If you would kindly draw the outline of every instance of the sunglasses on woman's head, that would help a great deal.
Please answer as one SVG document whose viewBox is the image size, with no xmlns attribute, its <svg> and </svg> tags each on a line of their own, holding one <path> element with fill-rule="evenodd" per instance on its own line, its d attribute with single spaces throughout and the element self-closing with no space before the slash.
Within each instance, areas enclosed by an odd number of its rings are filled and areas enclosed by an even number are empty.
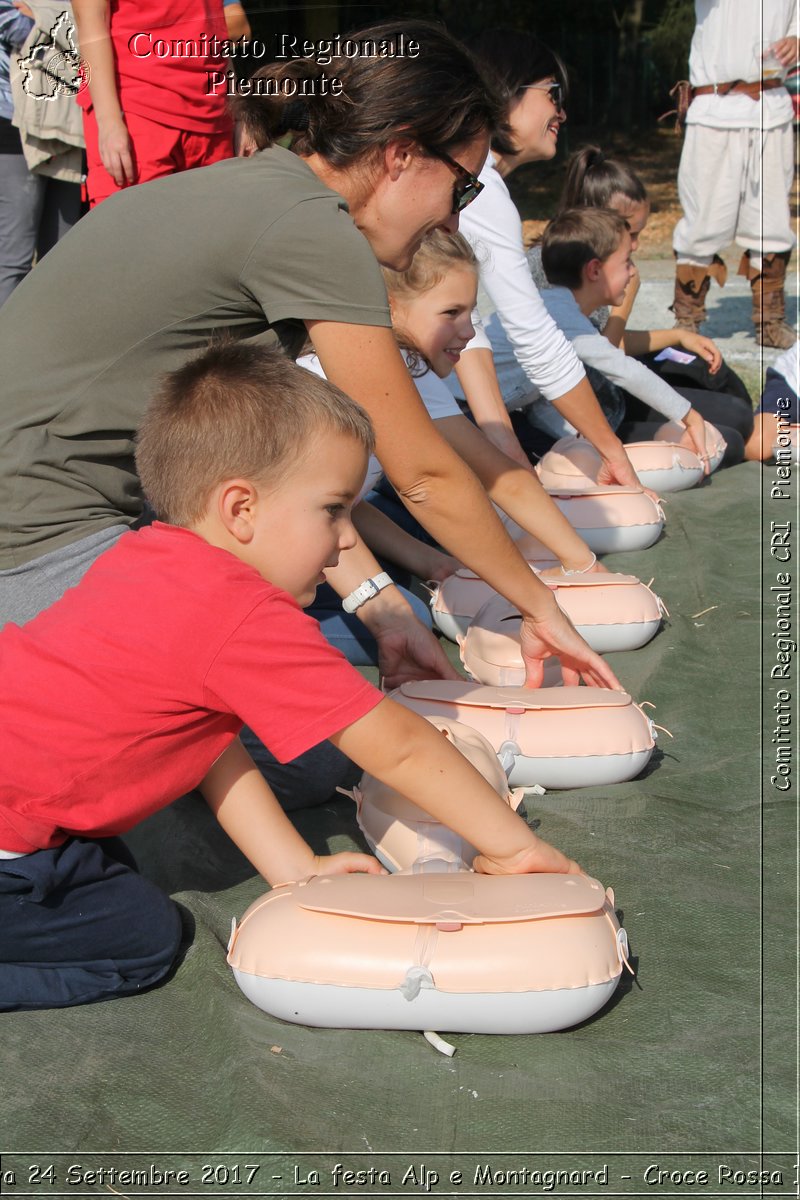
<svg viewBox="0 0 800 1200">
<path fill-rule="evenodd" d="M 443 152 L 434 150 L 428 151 L 435 157 L 444 162 L 456 172 L 457 177 L 453 187 L 453 199 L 452 214 L 457 214 L 470 204 L 480 193 L 485 186 L 476 176 L 455 160 Z"/>
<path fill-rule="evenodd" d="M 564 88 L 561 82 L 556 81 L 552 82 L 546 82 L 523 85 L 522 91 L 531 89 L 547 91 L 553 104 L 557 111 L 563 111 L 564 99 Z"/>
</svg>

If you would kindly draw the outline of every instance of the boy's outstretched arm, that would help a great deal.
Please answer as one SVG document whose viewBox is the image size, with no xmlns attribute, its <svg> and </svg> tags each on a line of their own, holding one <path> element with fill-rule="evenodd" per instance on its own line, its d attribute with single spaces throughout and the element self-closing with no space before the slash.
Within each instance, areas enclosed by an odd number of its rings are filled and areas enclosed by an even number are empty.
<svg viewBox="0 0 800 1200">
<path fill-rule="evenodd" d="M 347 852 L 326 856 L 317 856 L 293 826 L 247 752 L 237 738 L 217 760 L 199 785 L 200 790 L 224 830 L 262 876 L 272 885 L 304 879 L 308 876 L 357 872 L 380 874 L 386 873 L 376 859 L 363 853 Z"/>
<path fill-rule="evenodd" d="M 418 394 L 390 330 L 381 327 L 349 325 L 330 321 L 308 321 L 308 330 L 329 381 L 342 387 L 372 417 L 377 437 L 376 453 L 404 504 L 446 550 L 455 556 L 510 601 L 523 614 L 523 654 L 529 686 L 541 686 L 544 655 L 556 655 L 591 686 L 617 687 L 615 676 L 599 656 L 590 649 L 558 607 L 550 590 L 534 575 L 505 531 L 478 479 L 438 433 Z M 612 435 L 632 476 L 634 485 L 638 483 L 620 441 Z M 611 431 L 587 382 L 582 379 L 607 430 Z M 354 379 L 352 365 L 355 361 L 360 365 Z"/>
<path fill-rule="evenodd" d="M 648 353 L 654 353 L 669 347 L 679 347 L 703 359 L 708 365 L 711 374 L 715 374 L 722 364 L 721 352 L 712 339 L 688 330 L 673 329 L 644 331 L 636 330 L 626 330 L 624 334 L 623 345 L 626 354 L 636 357 L 640 357 Z"/>
<path fill-rule="evenodd" d="M 464 756 L 430 722 L 386 698 L 363 717 L 328 739 L 362 768 L 415 803 L 470 842 L 480 852 L 473 865 L 476 871 L 494 874 L 545 872 L 580 873 L 578 865 L 535 835 L 526 822 L 509 807 Z"/>
</svg>

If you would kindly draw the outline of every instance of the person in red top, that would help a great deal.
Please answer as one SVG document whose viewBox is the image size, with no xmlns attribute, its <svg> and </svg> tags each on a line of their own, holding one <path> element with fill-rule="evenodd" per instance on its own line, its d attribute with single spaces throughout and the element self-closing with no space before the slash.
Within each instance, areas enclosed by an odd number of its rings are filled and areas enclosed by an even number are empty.
<svg viewBox="0 0 800 1200">
<path fill-rule="evenodd" d="M 64 1006 L 128 994 L 153 985 L 170 970 L 180 943 L 180 921 L 170 900 L 138 873 L 117 836 L 193 788 L 199 788 L 226 832 L 269 883 L 351 871 L 382 873 L 377 860 L 356 852 L 317 857 L 296 831 L 236 735 L 245 721 L 283 762 L 327 738 L 365 770 L 419 804 L 478 848 L 475 869 L 491 873 L 578 872 L 578 866 L 539 838 L 433 725 L 385 697 L 324 640 L 317 624 L 302 611 L 342 552 L 356 544 L 350 509 L 359 493 L 374 440 L 368 416 L 341 391 L 271 351 L 240 343 L 213 348 L 167 377 L 142 426 L 136 458 L 142 484 L 159 520 L 139 532 L 126 532 L 61 599 L 24 626 L 5 625 L 0 643 L 0 1010 Z"/>
<path fill-rule="evenodd" d="M 169 4 L 161 0 L 77 0 L 73 5 L 81 54 L 88 67 L 88 88 L 78 93 L 78 102 L 83 108 L 88 172 L 86 189 L 92 207 L 123 187 L 233 156 L 232 126 L 226 112 L 225 95 L 212 94 L 208 86 L 209 72 L 223 72 L 227 64 L 223 51 L 228 32 L 221 0 L 186 0 Z"/>
</svg>

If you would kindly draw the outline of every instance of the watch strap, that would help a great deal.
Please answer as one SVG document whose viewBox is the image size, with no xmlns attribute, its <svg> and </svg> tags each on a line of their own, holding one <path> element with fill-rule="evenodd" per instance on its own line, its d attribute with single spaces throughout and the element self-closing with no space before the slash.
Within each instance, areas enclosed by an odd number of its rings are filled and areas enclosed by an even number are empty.
<svg viewBox="0 0 800 1200">
<path fill-rule="evenodd" d="M 342 601 L 342 606 L 345 612 L 352 613 L 385 588 L 392 585 L 393 581 L 390 575 L 384 571 L 373 577 L 365 580 Z"/>
</svg>

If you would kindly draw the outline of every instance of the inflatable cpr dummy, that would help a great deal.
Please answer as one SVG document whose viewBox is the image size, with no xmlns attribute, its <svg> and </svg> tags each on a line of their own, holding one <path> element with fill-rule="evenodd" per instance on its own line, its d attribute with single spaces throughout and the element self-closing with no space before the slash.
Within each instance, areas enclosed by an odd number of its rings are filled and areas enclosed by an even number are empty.
<svg viewBox="0 0 800 1200">
<path fill-rule="evenodd" d="M 521 686 L 525 684 L 526 674 L 520 640 L 521 615 L 518 610 L 501 596 L 495 595 L 476 613 L 459 645 L 461 662 L 470 677 L 477 682 L 493 686 Z M 642 621 L 640 631 L 623 631 L 618 638 L 613 626 L 588 625 L 588 619 L 593 619 L 590 613 L 585 619 L 587 624 L 578 626 L 585 636 L 591 628 L 594 641 L 615 649 L 620 648 L 624 636 L 632 648 L 635 637 L 642 637 L 644 644 L 654 631 L 651 619 Z M 560 684 L 560 666 L 554 658 L 545 660 L 544 687 L 549 688 Z M 579 605 L 573 604 L 573 611 L 577 616 L 580 612 Z M 657 616 L 660 622 L 660 607 Z"/>
<path fill-rule="evenodd" d="M 683 490 L 696 486 L 704 476 L 704 465 L 693 449 L 680 443 L 686 431 L 678 423 L 671 423 L 659 429 L 654 440 L 625 444 L 625 450 L 642 485 L 660 494 Z M 602 464 L 601 457 L 592 444 L 576 435 L 560 439 L 543 457 L 537 467 L 542 484 L 548 491 L 555 489 L 595 487 Z M 719 464 L 726 448 L 725 441 L 714 427 L 705 423 L 711 470 Z"/>
<path fill-rule="evenodd" d="M 600 688 L 570 687 L 555 689 L 531 689 L 520 686 L 482 686 L 463 681 L 434 680 L 405 683 L 391 694 L 392 699 L 435 721 L 445 717 L 478 730 L 497 754 L 507 773 L 509 784 L 524 789 L 538 785 L 549 790 L 613 784 L 632 779 L 644 769 L 654 751 L 656 731 L 651 721 L 626 693 Z"/>
<path fill-rule="evenodd" d="M 570 486 L 557 490 L 546 488 L 555 503 L 593 552 L 597 554 L 645 549 L 653 544 L 661 534 L 665 519 L 663 511 L 658 503 L 638 488 L 618 486 Z M 508 521 L 506 527 L 521 553 L 529 561 L 538 561 L 551 557 L 550 553 L 537 538 L 523 530 L 518 524 Z"/>
<path fill-rule="evenodd" d="M 599 653 L 640 648 L 658 632 L 665 609 L 660 598 L 634 576 L 610 573 L 591 574 L 557 577 L 542 577 L 541 581 L 555 593 L 556 601 L 588 644 Z M 499 594 L 467 568 L 461 568 L 434 589 L 431 600 L 431 610 L 435 624 L 444 635 L 459 642 L 466 634 L 469 624 L 483 606 Z"/>
<path fill-rule="evenodd" d="M 718 468 L 724 456 L 728 444 L 718 429 L 708 422 L 704 422 L 705 432 L 706 451 L 709 457 L 709 468 L 711 472 Z M 673 443 L 678 443 L 682 446 L 687 445 L 688 435 L 686 430 L 678 421 L 670 421 L 658 427 L 654 434 L 654 440 L 658 442 L 663 441 Z"/>
<path fill-rule="evenodd" d="M 470 865 L 477 853 L 476 849 L 411 801 L 366 773 L 350 795 L 356 804 L 358 824 L 372 852 L 391 871 L 409 869 L 413 864 L 429 860 Z M 440 730 L 487 780 L 504 801 L 516 811 L 522 798 L 522 790 L 510 791 L 506 774 L 492 745 L 472 722 L 462 723 L 452 708 L 430 716 L 431 723 Z"/>
<path fill-rule="evenodd" d="M 576 875 L 487 876 L 463 871 L 382 876 L 358 875 L 328 876 L 278 887 L 252 905 L 232 933 L 227 956 L 239 987 L 255 1005 L 284 1020 L 315 1026 L 518 1034 L 550 1032 L 588 1019 L 611 997 L 627 959 L 627 938 L 614 913 L 614 895 L 595 880 Z"/>
</svg>

